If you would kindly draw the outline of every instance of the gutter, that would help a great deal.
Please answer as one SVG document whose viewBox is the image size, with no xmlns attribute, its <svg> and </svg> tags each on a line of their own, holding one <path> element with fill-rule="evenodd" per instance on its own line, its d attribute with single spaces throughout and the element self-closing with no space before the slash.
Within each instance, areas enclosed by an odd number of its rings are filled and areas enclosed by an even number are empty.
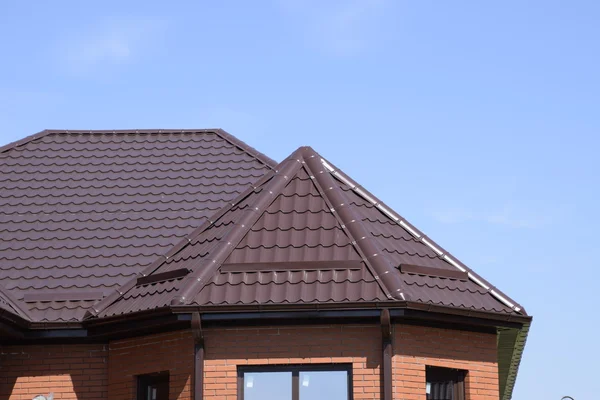
<svg viewBox="0 0 600 400">
<path fill-rule="evenodd" d="M 451 307 L 407 301 L 387 302 L 331 304 L 323 304 L 245 305 L 188 306 L 184 305 L 171 307 L 172 312 L 176 314 L 198 312 L 202 314 L 204 320 L 214 319 L 231 320 L 239 318 L 246 314 L 258 314 L 262 316 L 249 318 L 275 318 L 294 313 L 311 311 L 316 312 L 320 315 L 327 315 L 326 312 L 333 312 L 332 316 L 337 312 L 355 311 L 359 312 L 374 311 L 374 315 L 383 309 L 389 309 L 393 316 L 401 317 L 402 310 L 411 310 L 446 315 L 448 319 L 454 316 L 483 320 L 487 320 L 489 325 L 495 322 L 499 326 L 530 323 L 532 319 L 530 316 L 502 313 L 496 313 L 484 311 L 455 309 Z"/>
<path fill-rule="evenodd" d="M 407 301 L 333 304 L 257 305 L 179 306 L 165 307 L 134 313 L 101 318 L 95 318 L 77 322 L 54 323 L 25 321 L 7 312 L 0 310 L 0 317 L 7 318 L 7 329 L 12 332 L 9 336 L 16 339 L 94 338 L 97 332 L 103 332 L 102 337 L 113 331 L 115 335 L 126 331 L 131 333 L 142 329 L 159 328 L 162 323 L 166 327 L 170 324 L 189 323 L 191 314 L 196 313 L 202 315 L 202 320 L 208 323 L 236 323 L 285 320 L 309 322 L 316 320 L 371 319 L 376 320 L 384 309 L 388 309 L 392 319 L 405 321 L 432 322 L 444 324 L 457 324 L 477 326 L 519 328 L 531 323 L 532 318 L 528 316 L 496 313 L 472 310 L 462 310 L 449 307 Z"/>
</svg>

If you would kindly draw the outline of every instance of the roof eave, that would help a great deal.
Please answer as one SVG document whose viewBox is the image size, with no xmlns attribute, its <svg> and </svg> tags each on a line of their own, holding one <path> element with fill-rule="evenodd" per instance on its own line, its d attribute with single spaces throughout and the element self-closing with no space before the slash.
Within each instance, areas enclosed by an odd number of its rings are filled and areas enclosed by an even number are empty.
<svg viewBox="0 0 600 400">
<path fill-rule="evenodd" d="M 505 323 L 526 324 L 531 322 L 531 317 L 510 313 L 466 309 L 408 301 L 378 301 L 374 302 L 321 303 L 297 304 L 264 304 L 242 305 L 179 305 L 170 307 L 173 313 L 185 313 L 196 312 L 209 314 L 224 313 L 235 313 L 282 312 L 348 310 L 387 309 L 392 310 L 412 310 L 432 314 L 440 314 L 486 320 L 496 322 L 501 326 Z"/>
</svg>

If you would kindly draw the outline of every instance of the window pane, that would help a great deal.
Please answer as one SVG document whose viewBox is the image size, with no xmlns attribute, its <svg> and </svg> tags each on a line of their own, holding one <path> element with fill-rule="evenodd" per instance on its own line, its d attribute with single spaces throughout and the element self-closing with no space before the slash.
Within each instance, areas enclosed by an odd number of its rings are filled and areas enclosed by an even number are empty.
<svg viewBox="0 0 600 400">
<path fill-rule="evenodd" d="M 308 371 L 304 372 L 300 372 L 299 380 L 300 390 L 300 400 L 348 400 L 348 375 L 347 371 Z"/>
<path fill-rule="evenodd" d="M 244 375 L 244 400 L 292 400 L 292 372 L 262 372 L 254 373 L 246 372 Z"/>
<path fill-rule="evenodd" d="M 427 400 L 464 400 L 464 387 L 463 383 L 464 379 L 464 371 L 439 367 L 432 367 L 428 366 L 426 369 L 426 376 Z"/>
</svg>

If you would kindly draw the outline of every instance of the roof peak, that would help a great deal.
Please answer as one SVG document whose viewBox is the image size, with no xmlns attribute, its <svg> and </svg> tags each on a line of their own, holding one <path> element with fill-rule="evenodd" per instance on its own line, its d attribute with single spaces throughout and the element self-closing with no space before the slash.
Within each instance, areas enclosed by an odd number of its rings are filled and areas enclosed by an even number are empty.
<svg viewBox="0 0 600 400">
<path fill-rule="evenodd" d="M 184 253 L 188 255 L 194 252 L 193 243 L 200 240 L 214 226 L 219 226 L 220 219 L 238 208 L 236 217 L 216 242 L 212 242 L 210 249 L 203 255 L 198 254 L 198 261 L 184 265 L 190 271 L 183 280 L 171 300 L 172 306 L 189 304 L 202 290 L 270 206 L 302 169 L 306 171 L 316 190 L 324 202 L 325 209 L 333 216 L 370 272 L 385 295 L 390 300 L 411 300 L 415 294 L 413 287 L 423 285 L 422 281 L 414 283 L 397 269 L 402 265 L 411 264 L 411 257 L 415 254 L 428 260 L 431 265 L 464 272 L 472 283 L 471 290 L 480 294 L 486 293 L 515 312 L 526 315 L 523 309 L 515 302 L 492 286 L 448 253 L 325 159 L 309 146 L 301 146 L 234 201 L 212 216 L 205 224 L 168 252 L 163 257 L 142 273 L 142 277 L 159 272 L 163 266 Z M 108 307 L 126 292 L 134 287 L 137 277 L 94 306 L 93 315 Z M 371 227 L 372 218 L 397 226 L 396 231 Z M 481 293 L 475 287 L 484 288 Z"/>
</svg>

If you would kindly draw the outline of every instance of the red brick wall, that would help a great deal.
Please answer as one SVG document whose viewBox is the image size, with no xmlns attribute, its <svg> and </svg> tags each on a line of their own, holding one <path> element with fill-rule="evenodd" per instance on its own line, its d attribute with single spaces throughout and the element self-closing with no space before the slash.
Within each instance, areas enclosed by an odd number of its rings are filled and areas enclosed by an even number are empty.
<svg viewBox="0 0 600 400">
<path fill-rule="evenodd" d="M 394 400 L 423 400 L 425 391 L 425 369 L 427 365 L 467 370 L 466 387 L 467 400 L 498 400 L 499 392 L 496 345 L 496 335 L 452 330 L 400 325 L 394 325 L 394 351 L 393 364 Z"/>
<path fill-rule="evenodd" d="M 113 400 L 130 400 L 135 398 L 136 384 L 136 375 L 165 371 L 169 371 L 170 400 L 186 400 L 191 399 L 191 385 L 194 365 L 194 341 L 190 331 L 181 331 L 170 333 L 160 334 L 110 342 L 109 351 L 108 399 Z"/>
<path fill-rule="evenodd" d="M 72 399 L 107 400 L 107 358 L 108 354 L 106 345 L 47 345 L 45 346 L 3 346 L 0 350 L 0 399 L 19 400 L 30 400 L 35 396 L 41 394 L 46 395 L 50 392 L 54 393 L 54 399 Z"/>
<path fill-rule="evenodd" d="M 205 332 L 206 342 L 205 377 L 204 395 L 206 400 L 220 399 L 235 400 L 237 391 L 237 366 L 252 364 L 289 364 L 312 363 L 352 363 L 354 399 L 380 399 L 381 330 L 379 326 L 335 326 L 227 329 L 212 329 Z M 467 399 L 472 400 L 497 400 L 499 396 L 496 353 L 496 335 L 422 327 L 394 325 L 394 346 L 393 369 L 394 400 L 424 399 L 425 389 L 425 369 L 426 365 L 463 369 L 468 371 L 466 382 Z"/>
<path fill-rule="evenodd" d="M 207 329 L 205 333 L 205 371 L 204 390 L 205 400 L 237 400 L 237 380 L 237 365 L 262 364 L 341 363 L 352 363 L 353 369 L 354 399 L 380 399 L 380 393 L 381 331 L 379 326 L 346 326 L 328 326 L 265 328 Z"/>
<path fill-rule="evenodd" d="M 118 400 L 135 399 L 136 375 L 165 371 L 170 371 L 170 400 L 190 400 L 193 379 L 193 338 L 189 330 L 115 341 L 103 345 L 5 346 L 1 348 L 0 369 L 0 399 L 18 400 L 31 399 L 34 395 L 55 392 L 55 399 Z M 381 331 L 379 325 L 331 325 L 260 328 L 210 328 L 205 330 L 205 369 L 204 392 L 206 400 L 235 400 L 237 396 L 237 365 L 297 364 L 312 363 L 351 363 L 353 368 L 353 383 L 354 399 L 380 399 Z M 455 368 L 467 370 L 466 388 L 468 400 L 497 400 L 499 396 L 495 335 L 394 324 L 393 343 L 394 350 L 393 365 L 394 400 L 423 400 L 425 391 L 425 369 L 427 365 Z"/>
</svg>

